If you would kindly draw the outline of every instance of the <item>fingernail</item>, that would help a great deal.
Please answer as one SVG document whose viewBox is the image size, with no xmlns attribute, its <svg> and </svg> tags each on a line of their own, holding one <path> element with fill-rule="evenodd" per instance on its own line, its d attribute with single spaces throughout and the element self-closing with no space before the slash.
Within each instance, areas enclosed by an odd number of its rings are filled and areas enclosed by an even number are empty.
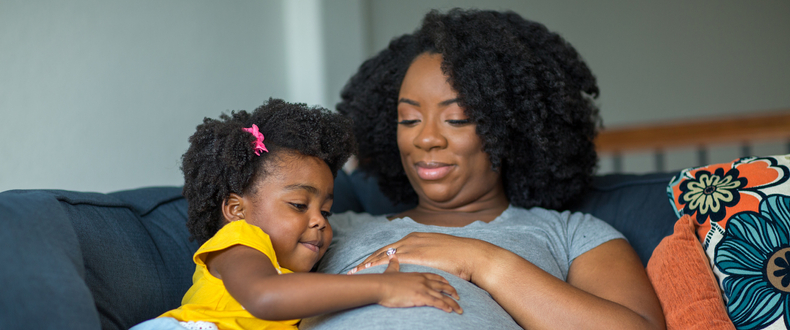
<svg viewBox="0 0 790 330">
<path fill-rule="evenodd" d="M 357 270 L 358 269 L 354 268 L 347 273 L 349 274 L 353 274 L 357 272 Z"/>
<path fill-rule="evenodd" d="M 369 268 L 371 265 L 371 263 L 369 262 L 365 264 L 365 268 Z"/>
</svg>

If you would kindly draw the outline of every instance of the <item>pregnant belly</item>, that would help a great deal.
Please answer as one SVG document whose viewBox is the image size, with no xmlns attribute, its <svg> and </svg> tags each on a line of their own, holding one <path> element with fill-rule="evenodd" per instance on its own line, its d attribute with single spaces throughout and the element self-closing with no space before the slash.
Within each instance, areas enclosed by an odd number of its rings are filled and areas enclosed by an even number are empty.
<svg viewBox="0 0 790 330">
<path fill-rule="evenodd" d="M 463 309 L 464 314 L 448 313 L 433 307 L 389 308 L 375 304 L 344 311 L 303 319 L 299 327 L 301 329 L 416 329 L 420 328 L 435 329 L 521 329 L 505 310 L 485 291 L 473 284 L 448 273 L 429 267 L 407 264 L 401 264 L 401 272 L 428 272 L 442 275 L 456 289 L 461 299 L 458 302 Z M 387 265 L 381 265 L 360 271 L 359 274 L 368 273 L 382 273 Z"/>
</svg>

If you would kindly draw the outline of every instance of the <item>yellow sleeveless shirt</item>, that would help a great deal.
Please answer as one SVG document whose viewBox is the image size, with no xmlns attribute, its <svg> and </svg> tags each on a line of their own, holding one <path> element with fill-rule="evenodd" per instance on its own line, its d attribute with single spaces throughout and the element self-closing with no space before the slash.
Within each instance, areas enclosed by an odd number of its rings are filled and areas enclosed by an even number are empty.
<svg viewBox="0 0 790 330">
<path fill-rule="evenodd" d="M 293 272 L 279 266 L 271 241 L 269 236 L 258 227 L 247 223 L 245 220 L 237 220 L 225 225 L 210 239 L 203 244 L 193 256 L 196 267 L 193 277 L 193 284 L 182 299 L 182 307 L 167 312 L 158 317 L 172 317 L 180 321 L 208 321 L 216 324 L 219 329 L 227 330 L 258 329 L 297 329 L 296 325 L 300 320 L 270 321 L 256 318 L 248 312 L 229 294 L 224 285 L 223 281 L 211 275 L 205 263 L 205 258 L 209 253 L 222 250 L 237 244 L 244 245 L 255 249 L 267 255 L 274 266 L 280 274 Z"/>
</svg>

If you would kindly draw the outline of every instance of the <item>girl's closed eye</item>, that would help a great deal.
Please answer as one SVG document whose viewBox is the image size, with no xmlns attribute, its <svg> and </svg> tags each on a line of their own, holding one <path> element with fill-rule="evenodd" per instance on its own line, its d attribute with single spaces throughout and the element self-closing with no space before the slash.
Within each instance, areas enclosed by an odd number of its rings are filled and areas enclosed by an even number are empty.
<svg viewBox="0 0 790 330">
<path fill-rule="evenodd" d="M 308 207 L 306 204 L 296 203 L 289 203 L 291 206 L 300 211 L 305 211 L 309 208 Z"/>
<path fill-rule="evenodd" d="M 327 219 L 331 216 L 332 216 L 333 213 L 328 211 L 321 211 L 322 216 Z"/>
</svg>

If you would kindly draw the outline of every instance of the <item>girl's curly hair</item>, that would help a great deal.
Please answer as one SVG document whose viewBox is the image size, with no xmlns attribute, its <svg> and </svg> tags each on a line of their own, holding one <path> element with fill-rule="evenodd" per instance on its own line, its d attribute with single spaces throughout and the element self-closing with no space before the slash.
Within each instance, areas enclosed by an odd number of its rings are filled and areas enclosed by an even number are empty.
<svg viewBox="0 0 790 330">
<path fill-rule="evenodd" d="M 310 108 L 303 104 L 291 104 L 278 99 L 271 99 L 251 113 L 243 110 L 220 115 L 219 120 L 206 118 L 189 139 L 190 147 L 182 157 L 182 169 L 185 179 L 183 194 L 188 202 L 188 218 L 187 226 L 192 238 L 201 244 L 210 238 L 220 229 L 222 222 L 221 206 L 231 193 L 242 195 L 256 192 L 254 183 L 266 175 L 267 164 L 276 160 L 278 153 L 292 151 L 322 159 L 329 167 L 334 176 L 356 149 L 351 120 L 322 108 Z M 250 128 L 255 123 L 264 135 L 264 144 L 269 151 L 257 156 L 252 145 L 255 137 L 241 128 Z"/>
<path fill-rule="evenodd" d="M 599 93 L 595 78 L 576 50 L 562 38 L 541 24 L 524 19 L 514 12 L 501 12 L 452 9 L 444 15 L 434 10 L 426 15 L 421 26 L 413 33 L 393 39 L 387 48 L 363 63 L 341 92 L 342 101 L 336 106 L 339 112 L 353 119 L 359 146 L 360 169 L 378 178 L 381 191 L 396 203 L 416 203 L 417 197 L 404 172 L 397 146 L 397 102 L 400 86 L 407 70 L 414 59 L 422 53 L 437 53 L 443 56 L 442 68 L 458 95 L 465 112 L 476 124 L 476 130 L 495 170 L 500 171 L 508 198 L 512 204 L 522 207 L 560 208 L 577 196 L 589 185 L 597 162 L 594 140 L 600 120 L 593 100 Z"/>
</svg>

